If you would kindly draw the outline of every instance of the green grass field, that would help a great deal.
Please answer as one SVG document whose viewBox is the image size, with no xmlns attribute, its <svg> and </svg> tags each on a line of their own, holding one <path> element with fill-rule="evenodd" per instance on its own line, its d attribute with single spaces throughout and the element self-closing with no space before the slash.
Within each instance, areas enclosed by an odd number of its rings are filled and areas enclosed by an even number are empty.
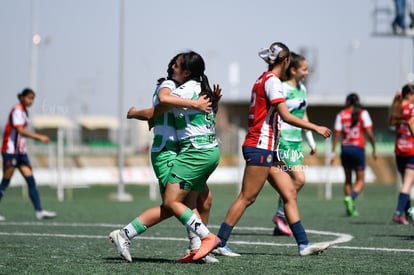
<svg viewBox="0 0 414 275">
<path fill-rule="evenodd" d="M 390 220 L 396 204 L 397 196 L 397 186 L 369 185 L 358 199 L 357 207 L 361 215 L 355 218 L 345 217 L 341 184 L 334 187 L 332 200 L 323 199 L 323 186 L 307 184 L 299 195 L 299 204 L 302 220 L 311 241 L 329 241 L 335 243 L 323 255 L 300 258 L 293 237 L 272 237 L 273 225 L 271 219 L 274 214 L 277 198 L 273 190 L 266 186 L 255 203 L 246 212 L 234 230 L 228 245 L 235 251 L 241 253 L 241 257 L 219 257 L 220 262 L 215 264 L 177 264 L 173 261 L 183 256 L 187 243 L 185 230 L 175 217 L 150 229 L 132 242 L 131 251 L 133 262 L 128 264 L 122 261 L 107 237 L 109 232 L 126 224 L 143 210 L 159 203 L 148 200 L 148 187 L 126 186 L 126 191 L 134 196 L 134 202 L 116 202 L 109 199 L 110 193 L 116 192 L 116 186 L 98 186 L 73 190 L 70 198 L 62 202 L 57 201 L 55 188 L 40 187 L 43 208 L 58 211 L 58 216 L 55 220 L 36 221 L 29 199 L 22 197 L 22 187 L 10 187 L 0 205 L 0 213 L 8 219 L 0 224 L 0 274 L 201 274 L 389 274 L 414 274 L 414 227 L 410 225 L 395 225 Z M 236 185 L 211 185 L 214 197 L 209 228 L 215 233 L 236 196 Z"/>
</svg>

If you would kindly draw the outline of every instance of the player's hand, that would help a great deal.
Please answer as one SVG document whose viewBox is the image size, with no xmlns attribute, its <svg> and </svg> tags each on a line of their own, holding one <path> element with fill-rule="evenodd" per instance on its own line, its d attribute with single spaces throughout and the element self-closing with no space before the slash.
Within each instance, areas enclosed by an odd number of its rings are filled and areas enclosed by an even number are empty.
<svg viewBox="0 0 414 275">
<path fill-rule="evenodd" d="M 50 140 L 48 136 L 44 135 L 40 135 L 39 138 L 40 141 L 44 143 L 49 143 Z"/>
<path fill-rule="evenodd" d="M 218 101 L 220 100 L 222 96 L 221 92 L 222 90 L 220 86 L 218 85 L 220 84 L 213 84 L 213 92 L 216 100 Z"/>
<path fill-rule="evenodd" d="M 317 126 L 316 130 L 314 131 L 318 134 L 324 137 L 325 138 L 327 138 L 331 136 L 331 130 L 329 128 L 322 126 Z"/>
<path fill-rule="evenodd" d="M 333 164 L 335 160 L 335 156 L 336 156 L 335 152 L 332 152 L 330 158 L 330 165 L 334 165 Z"/>
<path fill-rule="evenodd" d="M 313 148 L 315 149 L 311 149 L 310 154 L 311 156 L 312 154 L 312 156 L 317 154 L 317 148 Z"/>
<path fill-rule="evenodd" d="M 212 104 L 209 98 L 205 95 L 203 95 L 198 98 L 195 103 L 195 109 L 199 110 L 203 112 L 208 113 L 211 111 L 211 106 Z"/>
<path fill-rule="evenodd" d="M 134 113 L 136 112 L 136 108 L 134 107 L 132 107 L 128 110 L 127 115 L 127 119 L 135 118 L 134 117 Z"/>
</svg>

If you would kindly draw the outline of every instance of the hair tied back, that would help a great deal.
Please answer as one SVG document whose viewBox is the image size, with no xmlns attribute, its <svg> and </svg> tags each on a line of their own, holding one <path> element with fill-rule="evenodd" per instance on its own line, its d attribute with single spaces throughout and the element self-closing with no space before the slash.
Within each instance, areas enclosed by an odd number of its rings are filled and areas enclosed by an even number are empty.
<svg viewBox="0 0 414 275">
<path fill-rule="evenodd" d="M 258 54 L 260 58 L 262 58 L 265 62 L 269 64 L 273 64 L 277 58 L 279 53 L 282 51 L 282 48 L 277 45 L 275 45 L 271 48 L 262 48 L 259 52 Z"/>
</svg>

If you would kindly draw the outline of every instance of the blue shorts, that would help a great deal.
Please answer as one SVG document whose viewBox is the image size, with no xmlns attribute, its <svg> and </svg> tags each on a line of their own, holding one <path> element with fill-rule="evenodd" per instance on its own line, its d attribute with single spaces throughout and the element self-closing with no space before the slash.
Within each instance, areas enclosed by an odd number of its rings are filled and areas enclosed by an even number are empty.
<svg viewBox="0 0 414 275">
<path fill-rule="evenodd" d="M 396 162 L 398 171 L 402 174 L 403 172 L 404 174 L 405 169 L 414 169 L 414 156 L 396 156 Z"/>
<path fill-rule="evenodd" d="M 342 165 L 345 169 L 360 170 L 364 170 L 365 168 L 365 152 L 364 148 L 357 146 L 352 146 L 346 145 L 348 146 L 342 146 L 341 151 L 341 156 L 340 154 Z"/>
<path fill-rule="evenodd" d="M 243 146 L 242 148 L 243 156 L 246 162 L 246 165 L 251 165 L 260 166 L 271 167 L 273 163 L 274 157 L 274 151 L 261 149 L 255 147 Z"/>
<path fill-rule="evenodd" d="M 14 154 L 2 153 L 3 163 L 3 167 L 17 167 L 21 165 L 25 165 L 31 167 L 30 162 L 27 154 Z"/>
</svg>

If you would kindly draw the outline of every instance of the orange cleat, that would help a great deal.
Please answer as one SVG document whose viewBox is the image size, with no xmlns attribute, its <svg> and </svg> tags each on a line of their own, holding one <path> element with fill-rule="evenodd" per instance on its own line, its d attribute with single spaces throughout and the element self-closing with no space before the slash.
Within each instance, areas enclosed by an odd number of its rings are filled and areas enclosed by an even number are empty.
<svg viewBox="0 0 414 275">
<path fill-rule="evenodd" d="M 193 259 L 194 255 L 198 252 L 194 250 L 192 251 L 191 251 L 180 259 L 176 260 L 176 263 L 191 263 L 196 262 Z"/>
<path fill-rule="evenodd" d="M 206 237 L 207 238 L 202 239 L 200 248 L 195 255 L 194 254 L 193 260 L 196 261 L 204 257 L 215 248 L 219 245 L 221 241 L 220 240 L 215 234 L 211 233 Z"/>
</svg>

